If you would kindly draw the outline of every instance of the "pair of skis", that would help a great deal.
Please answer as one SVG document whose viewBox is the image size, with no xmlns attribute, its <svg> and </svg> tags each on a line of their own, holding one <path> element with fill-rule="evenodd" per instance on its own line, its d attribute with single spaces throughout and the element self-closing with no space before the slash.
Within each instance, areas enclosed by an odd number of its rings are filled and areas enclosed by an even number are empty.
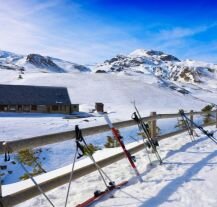
<svg viewBox="0 0 217 207">
<path fill-rule="evenodd" d="M 126 157 L 130 163 L 130 164 L 134 171 L 139 181 L 139 182 L 143 182 L 143 180 L 134 162 L 135 160 L 133 156 L 131 156 L 131 155 L 128 150 L 127 150 L 123 141 L 123 137 L 120 134 L 119 130 L 115 128 L 114 127 L 111 122 L 108 116 L 105 113 L 104 117 L 107 123 L 112 131 L 113 135 L 115 138 L 119 143 L 122 149 L 123 150 Z"/>
<path fill-rule="evenodd" d="M 194 132 L 193 128 L 191 126 L 190 122 L 187 120 L 183 110 L 180 110 L 179 113 L 186 128 L 188 132 L 190 138 L 192 142 L 195 141 Z"/>
<path fill-rule="evenodd" d="M 79 128 L 77 124 L 75 127 L 76 140 L 75 138 L 76 146 L 76 150 L 71 172 L 69 182 L 66 198 L 65 203 L 65 207 L 67 206 L 68 199 L 71 183 L 73 176 L 74 166 L 76 158 L 78 159 L 86 155 L 89 157 L 94 164 L 102 180 L 105 185 L 106 189 L 102 191 L 97 190 L 95 191 L 93 196 L 87 200 L 75 206 L 78 207 L 86 207 L 92 204 L 100 199 L 112 191 L 120 188 L 128 183 L 128 181 L 124 181 L 120 183 L 116 184 L 114 183 L 104 171 L 97 163 L 94 158 L 82 134 L 82 132 Z"/>
<path fill-rule="evenodd" d="M 120 134 L 119 130 L 114 127 L 111 122 L 108 116 L 105 113 L 104 117 L 112 132 L 115 139 L 117 140 L 121 147 L 124 152 L 125 155 L 134 171 L 139 181 L 139 182 L 143 182 L 143 180 L 134 162 L 135 161 L 134 158 L 129 152 L 126 148 L 121 135 Z M 128 182 L 129 181 L 124 181 L 118 184 L 114 184 L 112 181 L 113 185 L 111 185 L 107 186 L 106 190 L 102 191 L 96 191 L 93 196 L 84 202 L 80 204 L 79 204 L 75 207 L 85 207 L 89 206 L 99 200 L 106 195 L 112 191 L 118 189 L 122 186 L 126 185 Z M 77 137 L 83 137 L 80 135 L 76 135 L 76 140 L 77 138 Z M 91 158 L 92 162 L 93 160 L 96 166 L 97 165 L 95 161 Z M 82 139 L 85 143 L 85 140 L 80 138 L 79 138 L 80 142 Z M 80 146 L 80 150 L 82 151 L 82 149 Z M 81 130 L 79 133 L 81 134 Z M 85 146 L 88 146 L 85 144 L 84 142 Z M 99 166 L 97 167 L 99 168 Z M 97 170 L 99 171 L 99 169 Z M 101 168 L 100 170 L 102 170 Z"/>
<path fill-rule="evenodd" d="M 93 196 L 84 202 L 80 204 L 76 205 L 76 207 L 85 207 L 89 206 L 94 203 L 98 201 L 108 194 L 109 193 L 114 190 L 119 189 L 123 186 L 127 184 L 128 182 L 129 181 L 124 181 L 118 184 L 116 184 L 110 188 L 103 191 L 96 191 L 94 192 L 94 196 Z"/>
<path fill-rule="evenodd" d="M 189 122 L 190 123 L 198 129 L 210 139 L 216 144 L 217 144 L 217 138 L 215 138 L 213 133 L 206 130 L 201 126 L 200 126 L 190 119 L 188 118 L 184 112 L 184 110 L 180 110 L 179 112 L 181 116 L 185 119 L 186 123 L 187 121 L 189 126 L 190 126 Z"/>
<path fill-rule="evenodd" d="M 133 113 L 131 118 L 136 122 L 143 138 L 144 146 L 145 149 L 147 153 L 148 158 L 150 162 L 150 164 L 152 164 L 151 159 L 149 155 L 148 149 L 147 148 L 151 149 L 153 153 L 154 153 L 156 157 L 159 162 L 159 164 L 161 164 L 163 163 L 158 151 L 157 148 L 159 145 L 158 141 L 157 140 L 152 138 L 151 135 L 150 131 L 149 126 L 148 124 L 144 122 L 134 102 L 134 107 L 136 112 Z M 147 141 L 144 140 L 147 139 Z"/>
</svg>

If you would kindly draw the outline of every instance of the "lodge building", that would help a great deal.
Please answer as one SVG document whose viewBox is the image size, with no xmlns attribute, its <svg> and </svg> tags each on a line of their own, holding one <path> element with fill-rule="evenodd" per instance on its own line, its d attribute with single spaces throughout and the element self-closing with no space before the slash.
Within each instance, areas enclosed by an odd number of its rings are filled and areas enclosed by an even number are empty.
<svg viewBox="0 0 217 207">
<path fill-rule="evenodd" d="M 79 111 L 79 104 L 72 104 L 69 97 L 67 88 L 63 87 L 38 86 L 17 85 L 0 85 L 0 112 L 17 112 L 50 113 L 61 113 L 68 114 Z"/>
</svg>

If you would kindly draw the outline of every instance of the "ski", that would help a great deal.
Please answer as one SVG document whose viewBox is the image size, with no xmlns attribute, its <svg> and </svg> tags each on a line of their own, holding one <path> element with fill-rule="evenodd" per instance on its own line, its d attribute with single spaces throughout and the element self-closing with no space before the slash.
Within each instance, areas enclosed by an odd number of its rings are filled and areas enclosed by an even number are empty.
<svg viewBox="0 0 217 207">
<path fill-rule="evenodd" d="M 123 138 L 120 134 L 118 129 L 114 128 L 108 116 L 106 115 L 108 114 L 104 114 L 104 117 L 107 123 L 112 131 L 113 135 L 117 141 L 118 141 L 124 152 L 126 157 L 130 163 L 130 164 L 135 172 L 135 173 L 137 177 L 140 182 L 143 182 L 143 180 L 134 162 L 134 158 L 131 156 L 129 152 L 126 148 L 124 143 L 122 139 Z"/>
<path fill-rule="evenodd" d="M 184 123 L 190 137 L 191 141 L 195 141 L 195 138 L 193 134 L 193 130 L 185 116 L 183 114 L 181 109 L 179 112 L 179 113 L 182 119 L 182 120 Z"/>
<path fill-rule="evenodd" d="M 123 182 L 117 185 L 115 185 L 115 184 L 98 164 L 93 156 L 93 154 L 90 149 L 84 138 L 80 129 L 78 125 L 76 125 L 75 128 L 75 136 L 76 150 L 74 156 L 71 173 L 70 174 L 69 182 L 66 195 L 65 203 L 65 207 L 67 207 L 68 200 L 71 184 L 73 177 L 75 163 L 76 159 L 78 159 L 84 156 L 88 156 L 91 160 L 95 166 L 106 188 L 106 190 L 101 192 L 100 191 L 96 191 L 94 194 L 94 197 L 91 198 L 86 201 L 82 204 L 77 205 L 80 206 L 87 206 L 95 200 L 100 197 L 108 191 L 112 191 L 110 190 L 117 188 L 119 185 L 120 187 L 122 183 L 126 183 L 126 181 Z"/>
<path fill-rule="evenodd" d="M 78 207 L 87 207 L 98 201 L 103 197 L 106 195 L 107 195 L 111 192 L 117 189 L 121 189 L 120 188 L 128 183 L 128 181 L 124 181 L 120 183 L 110 187 L 103 191 L 98 191 L 98 190 L 94 192 L 94 195 L 90 198 L 82 203 L 81 203 L 75 206 Z"/>
<path fill-rule="evenodd" d="M 134 102 L 134 107 L 136 111 L 136 112 L 133 113 L 131 118 L 137 123 L 139 129 L 142 134 L 143 140 L 148 148 L 151 148 L 160 164 L 162 164 L 163 163 L 161 158 L 158 152 L 157 147 L 159 145 L 158 141 L 151 138 L 151 136 L 148 124 L 145 123 L 142 118 Z M 145 143 L 145 139 L 146 137 L 148 141 L 146 142 Z"/>
<path fill-rule="evenodd" d="M 198 125 L 190 119 L 188 118 L 184 112 L 184 110 L 180 110 L 179 112 L 181 116 L 182 115 L 186 120 L 197 128 L 210 139 L 216 144 L 217 144 L 217 138 L 214 137 L 213 135 L 214 134 L 206 130 L 201 126 Z"/>
</svg>

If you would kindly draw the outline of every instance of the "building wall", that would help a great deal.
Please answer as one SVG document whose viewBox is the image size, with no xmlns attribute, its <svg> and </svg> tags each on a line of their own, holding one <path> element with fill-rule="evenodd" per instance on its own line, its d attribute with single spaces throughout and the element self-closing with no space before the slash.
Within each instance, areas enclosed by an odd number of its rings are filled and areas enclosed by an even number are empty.
<svg viewBox="0 0 217 207">
<path fill-rule="evenodd" d="M 60 113 L 69 114 L 71 111 L 71 105 L 0 105 L 0 112 L 25 112 L 42 113 Z M 76 110 L 78 107 L 76 103 L 76 105 Z"/>
</svg>

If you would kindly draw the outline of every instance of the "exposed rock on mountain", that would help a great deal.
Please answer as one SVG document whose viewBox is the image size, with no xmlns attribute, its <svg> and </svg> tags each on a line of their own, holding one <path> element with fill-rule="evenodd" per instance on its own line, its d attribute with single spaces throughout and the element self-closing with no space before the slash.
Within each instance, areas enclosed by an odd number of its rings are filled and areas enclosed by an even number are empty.
<svg viewBox="0 0 217 207">
<path fill-rule="evenodd" d="M 213 64 L 210 64 L 202 62 L 198 62 L 190 60 L 182 61 L 176 57 L 172 55 L 159 51 L 151 50 L 138 49 L 131 53 L 127 56 L 119 55 L 109 60 L 104 61 L 104 63 L 96 65 L 94 69 L 96 71 L 114 72 L 121 72 L 127 74 L 138 73 L 139 72 L 145 74 L 149 73 L 157 77 L 157 78 L 174 81 L 193 83 L 199 83 L 203 82 L 203 77 L 212 77 L 217 70 L 217 66 Z"/>
<path fill-rule="evenodd" d="M 64 70 L 57 65 L 52 61 L 50 57 L 45 57 L 38 54 L 29 54 L 26 58 L 26 63 L 27 63 L 31 64 L 37 68 L 49 69 L 56 72 L 64 72 Z"/>
<path fill-rule="evenodd" d="M 161 55 L 160 58 L 162 61 L 174 61 L 181 62 L 179 59 L 172 55 Z"/>
<path fill-rule="evenodd" d="M 30 54 L 26 56 L 22 55 L 18 55 L 14 53 L 4 51 L 0 51 L 0 69 L 15 70 L 37 71 L 46 72 L 54 72 L 58 73 L 63 72 L 90 72 L 89 68 L 79 64 L 73 63 L 59 59 L 50 57 L 48 56 L 43 56 L 39 54 Z"/>
</svg>

